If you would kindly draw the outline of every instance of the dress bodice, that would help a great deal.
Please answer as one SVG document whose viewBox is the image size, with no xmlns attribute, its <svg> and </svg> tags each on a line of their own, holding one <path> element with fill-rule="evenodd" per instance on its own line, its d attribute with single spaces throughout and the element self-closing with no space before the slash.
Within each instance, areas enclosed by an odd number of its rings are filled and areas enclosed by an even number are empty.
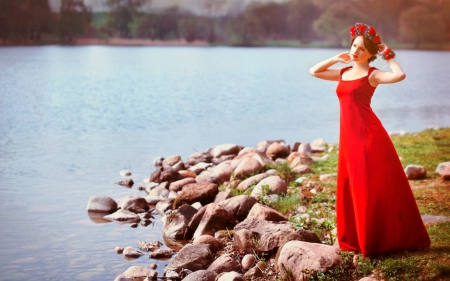
<svg viewBox="0 0 450 281">
<path fill-rule="evenodd" d="M 374 66 L 370 68 L 367 75 L 363 77 L 357 79 L 351 80 L 342 80 L 342 76 L 344 72 L 353 67 L 349 66 L 341 69 L 339 82 L 336 91 L 340 102 L 360 102 L 370 107 L 371 99 L 376 88 L 376 87 L 371 86 L 368 79 L 372 71 L 376 69 Z"/>
</svg>

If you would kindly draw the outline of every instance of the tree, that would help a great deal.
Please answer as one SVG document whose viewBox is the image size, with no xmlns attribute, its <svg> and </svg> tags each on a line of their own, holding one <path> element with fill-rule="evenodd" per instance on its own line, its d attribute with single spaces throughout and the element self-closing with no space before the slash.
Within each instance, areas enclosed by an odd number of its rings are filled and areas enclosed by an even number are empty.
<svg viewBox="0 0 450 281">
<path fill-rule="evenodd" d="M 314 20 L 316 20 L 319 14 L 317 7 L 309 0 L 291 0 L 288 4 L 287 24 L 289 31 L 289 36 L 296 39 L 301 41 L 303 43 L 310 43 L 313 35 L 313 26 Z"/>
<path fill-rule="evenodd" d="M 363 22 L 368 17 L 364 15 L 352 5 L 348 3 L 338 2 L 328 7 L 328 8 L 314 23 L 313 27 L 315 32 L 320 36 L 324 37 L 329 36 L 334 37 L 338 42 L 341 47 L 343 40 L 349 36 L 349 28 L 357 22 Z"/>
<path fill-rule="evenodd" d="M 142 0 L 107 0 L 107 4 L 110 9 L 109 19 L 108 20 L 108 25 L 111 29 L 119 32 L 119 36 L 125 38 L 129 38 L 131 35 L 130 24 L 132 21 L 138 10 L 144 3 L 150 1 Z"/>
<path fill-rule="evenodd" d="M 214 19 L 218 14 L 218 13 L 223 7 L 226 2 L 225 0 L 200 0 L 202 3 L 203 8 L 205 9 L 210 19 L 210 32 L 208 36 L 208 42 L 212 43 L 216 41 L 216 37 L 214 25 Z"/>
<path fill-rule="evenodd" d="M 92 20 L 92 13 L 84 4 L 83 0 L 62 0 L 60 9 L 59 18 L 59 22 L 58 26 L 59 34 L 61 41 L 66 41 L 70 43 L 72 42 L 74 37 L 83 33 L 90 24 Z"/>
<path fill-rule="evenodd" d="M 148 38 L 154 40 L 156 39 L 165 40 L 172 38 L 178 38 L 178 25 L 177 18 L 179 14 L 178 7 L 171 7 L 173 8 L 166 9 L 164 13 L 160 14 L 145 14 L 143 21 L 139 25 L 137 29 L 136 36 L 142 38 Z"/>
<path fill-rule="evenodd" d="M 445 32 L 446 28 L 444 20 L 440 13 L 432 13 L 428 7 L 420 5 L 415 6 L 402 12 L 400 16 L 399 25 L 399 32 L 402 39 L 408 42 L 413 42 L 415 47 L 418 48 L 423 42 L 428 41 L 432 43 L 441 43 L 445 38 Z"/>
</svg>

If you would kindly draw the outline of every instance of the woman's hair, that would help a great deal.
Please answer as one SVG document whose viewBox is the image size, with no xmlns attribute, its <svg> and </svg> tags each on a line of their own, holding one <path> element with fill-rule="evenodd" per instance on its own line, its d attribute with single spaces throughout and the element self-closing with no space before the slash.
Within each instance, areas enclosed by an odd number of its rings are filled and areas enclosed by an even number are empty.
<svg viewBox="0 0 450 281">
<path fill-rule="evenodd" d="M 365 37 L 366 36 L 360 35 L 355 35 L 357 36 L 353 36 L 350 41 L 351 44 L 349 45 L 353 45 L 354 40 L 359 36 L 363 36 L 362 37 L 364 41 L 364 45 L 369 52 L 372 55 L 368 60 L 369 63 L 373 61 L 377 58 L 376 55 L 378 52 L 380 43 L 374 43 L 370 40 Z"/>
</svg>

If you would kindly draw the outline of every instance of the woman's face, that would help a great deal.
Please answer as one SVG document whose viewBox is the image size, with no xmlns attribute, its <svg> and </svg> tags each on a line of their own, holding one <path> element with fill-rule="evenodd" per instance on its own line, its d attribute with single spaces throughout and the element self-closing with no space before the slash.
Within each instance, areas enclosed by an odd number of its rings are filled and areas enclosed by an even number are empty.
<svg viewBox="0 0 450 281">
<path fill-rule="evenodd" d="M 359 37 L 356 37 L 352 44 L 350 52 L 351 60 L 355 62 L 368 62 L 368 59 L 372 57 L 372 55 L 367 49 L 364 44 L 364 41 L 362 36 L 357 36 Z"/>
</svg>

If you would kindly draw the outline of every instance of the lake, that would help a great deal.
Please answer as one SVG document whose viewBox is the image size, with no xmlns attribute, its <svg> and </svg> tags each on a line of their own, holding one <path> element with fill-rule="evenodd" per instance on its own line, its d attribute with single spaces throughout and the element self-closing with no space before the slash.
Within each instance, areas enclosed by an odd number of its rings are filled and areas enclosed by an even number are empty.
<svg viewBox="0 0 450 281">
<path fill-rule="evenodd" d="M 154 261 L 145 256 L 130 262 L 114 252 L 115 247 L 137 246 L 136 241 L 163 241 L 159 217 L 148 227 L 132 228 L 114 223 L 96 224 L 85 214 L 89 198 L 94 195 L 109 196 L 117 200 L 126 195 L 145 196 L 137 188 L 154 170 L 153 159 L 158 156 L 182 155 L 183 160 L 196 151 L 205 151 L 213 145 L 232 143 L 254 147 L 261 140 L 284 139 L 289 143 L 310 142 L 319 137 L 330 143 L 337 143 L 339 131 L 339 106 L 335 91 L 336 84 L 311 77 L 308 71 L 313 64 L 345 50 L 337 49 L 191 47 L 126 47 L 92 46 L 80 47 L 44 46 L 40 47 L 0 47 L 0 211 L 0 280 L 112 280 L 132 265 L 146 266 Z M 379 86 L 372 101 L 372 107 L 388 131 L 403 130 L 414 132 L 437 126 L 450 126 L 450 101 L 448 94 L 450 87 L 450 52 L 397 50 L 397 57 L 407 75 L 406 80 L 396 84 Z M 130 189 L 114 184 L 122 179 L 118 172 L 124 169 L 131 170 L 135 186 Z M 377 59 L 373 65 L 381 69 L 387 69 L 385 61 Z M 158 272 L 161 277 L 166 261 L 158 261 Z"/>
</svg>

